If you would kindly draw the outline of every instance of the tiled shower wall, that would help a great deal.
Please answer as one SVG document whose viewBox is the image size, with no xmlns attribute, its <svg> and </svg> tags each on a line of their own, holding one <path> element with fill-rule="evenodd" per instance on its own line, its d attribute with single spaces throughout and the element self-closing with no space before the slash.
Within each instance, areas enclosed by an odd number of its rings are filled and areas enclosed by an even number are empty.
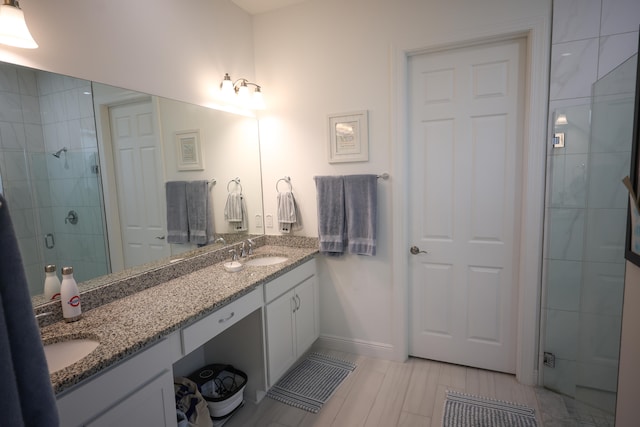
<svg viewBox="0 0 640 427">
<path fill-rule="evenodd" d="M 640 19 L 640 2 L 633 0 L 554 0 L 549 112 L 547 218 L 547 237 L 545 259 L 546 295 L 544 308 L 546 317 L 544 350 L 556 355 L 556 369 L 544 368 L 544 385 L 587 402 L 597 400 L 601 406 L 611 406 L 618 368 L 605 360 L 617 359 L 624 267 L 623 246 L 611 247 L 611 240 L 624 241 L 625 209 L 609 209 L 606 199 L 612 195 L 600 190 L 602 182 L 616 182 L 629 171 L 628 155 L 608 149 L 590 149 L 592 85 L 636 52 Z M 551 148 L 551 138 L 554 128 L 566 131 L 566 148 Z M 566 116 L 568 125 L 555 124 L 560 115 Z M 606 356 L 601 364 L 593 363 L 598 355 Z M 620 194 L 625 193 L 620 182 Z"/>
<path fill-rule="evenodd" d="M 37 77 L 44 143 L 46 154 L 31 162 L 39 166 L 34 172 L 37 186 L 49 190 L 40 192 L 43 209 L 41 219 L 43 234 L 52 233 L 55 237 L 55 249 L 44 249 L 44 262 L 73 266 L 76 280 L 81 281 L 108 273 L 106 257 L 105 235 L 99 176 L 97 145 L 91 87 L 89 81 L 48 73 L 39 72 Z M 78 221 L 75 225 L 65 220 L 71 210 L 77 213 Z M 68 150 L 57 158 L 51 155 L 64 147 Z"/>
<path fill-rule="evenodd" d="M 7 200 L 16 232 L 31 293 L 41 294 L 45 264 L 68 265 L 74 266 L 76 279 L 80 281 L 108 273 L 99 183 L 97 149 L 90 82 L 82 80 L 0 64 L 0 174 L 2 178 L 2 191 Z M 64 222 L 69 210 L 77 211 L 79 220 L 76 225 Z M 53 249 L 45 248 L 45 237 L 51 233 L 55 245 Z M 51 154 L 64 147 L 68 150 L 57 158 Z"/>
<path fill-rule="evenodd" d="M 25 271 L 31 287 L 37 282 L 43 282 L 40 277 L 44 275 L 42 261 L 42 240 L 38 220 L 39 202 L 30 172 L 33 168 L 31 162 L 32 155 L 42 155 L 45 149 L 44 145 L 37 90 L 36 75 L 34 71 L 16 68 L 10 65 L 0 64 L 0 172 L 2 176 L 2 191 L 7 200 L 23 260 Z M 41 285 L 31 291 L 41 292 Z"/>
</svg>

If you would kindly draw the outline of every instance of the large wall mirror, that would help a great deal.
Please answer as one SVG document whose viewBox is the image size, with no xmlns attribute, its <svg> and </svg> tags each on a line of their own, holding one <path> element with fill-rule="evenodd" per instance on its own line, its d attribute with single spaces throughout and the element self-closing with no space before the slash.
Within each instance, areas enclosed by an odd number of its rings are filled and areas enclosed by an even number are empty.
<svg viewBox="0 0 640 427">
<path fill-rule="evenodd" d="M 250 235 L 262 234 L 262 192 L 258 124 L 256 118 L 244 116 L 75 78 L 0 62 L 0 190 L 7 200 L 17 237 L 34 304 L 44 301 L 42 294 L 45 264 L 73 265 L 75 278 L 79 283 L 128 269 L 139 271 L 202 250 L 193 244 L 171 244 L 167 242 L 165 182 L 208 180 L 211 220 L 214 234 L 210 247 L 216 248 Z M 229 192 L 240 191 L 246 203 L 247 225 L 239 232 L 236 223 L 227 222 L 223 213 Z"/>
</svg>

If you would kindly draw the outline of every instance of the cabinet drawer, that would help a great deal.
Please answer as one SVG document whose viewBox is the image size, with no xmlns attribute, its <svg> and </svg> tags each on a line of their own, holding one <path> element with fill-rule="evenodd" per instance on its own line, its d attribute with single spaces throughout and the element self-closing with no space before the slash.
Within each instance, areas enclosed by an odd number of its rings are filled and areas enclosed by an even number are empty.
<svg viewBox="0 0 640 427">
<path fill-rule="evenodd" d="M 316 274 L 316 263 L 315 259 L 312 259 L 270 282 L 265 285 L 265 301 L 267 304 L 279 296 L 285 293 L 306 279 Z"/>
<path fill-rule="evenodd" d="M 263 290 L 261 285 L 248 294 L 243 296 L 237 300 L 219 309 L 213 313 L 182 330 L 183 355 L 186 355 L 202 345 L 212 338 L 237 322 L 263 305 Z"/>
</svg>

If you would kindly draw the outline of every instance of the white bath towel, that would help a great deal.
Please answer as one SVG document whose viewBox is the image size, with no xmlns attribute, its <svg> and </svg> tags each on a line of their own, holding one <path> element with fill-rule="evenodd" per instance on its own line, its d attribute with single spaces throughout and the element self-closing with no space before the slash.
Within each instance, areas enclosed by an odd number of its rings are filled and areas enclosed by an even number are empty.
<svg viewBox="0 0 640 427">
<path fill-rule="evenodd" d="M 297 222 L 297 211 L 295 199 L 293 193 L 289 191 L 284 192 L 278 192 L 277 197 L 277 218 L 279 225 L 279 231 L 282 233 L 290 233 Z"/>
<path fill-rule="evenodd" d="M 234 231 L 246 231 L 248 228 L 248 218 L 246 202 L 243 195 L 241 193 L 233 192 L 228 194 L 224 212 L 225 220 L 230 223 Z"/>
</svg>

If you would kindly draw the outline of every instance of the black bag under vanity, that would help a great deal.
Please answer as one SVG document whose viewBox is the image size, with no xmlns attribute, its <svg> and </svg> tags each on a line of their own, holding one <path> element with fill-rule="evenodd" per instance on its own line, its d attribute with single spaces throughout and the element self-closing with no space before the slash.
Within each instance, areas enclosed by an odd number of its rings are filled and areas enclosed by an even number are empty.
<svg viewBox="0 0 640 427">
<path fill-rule="evenodd" d="M 211 364 L 200 369 L 188 376 L 189 379 L 196 383 L 200 392 L 206 401 L 208 406 L 211 418 L 214 420 L 214 425 L 222 425 L 215 422 L 218 421 L 224 421 L 240 408 L 244 402 L 243 393 L 248 379 L 246 374 L 230 365 L 226 364 Z"/>
</svg>

